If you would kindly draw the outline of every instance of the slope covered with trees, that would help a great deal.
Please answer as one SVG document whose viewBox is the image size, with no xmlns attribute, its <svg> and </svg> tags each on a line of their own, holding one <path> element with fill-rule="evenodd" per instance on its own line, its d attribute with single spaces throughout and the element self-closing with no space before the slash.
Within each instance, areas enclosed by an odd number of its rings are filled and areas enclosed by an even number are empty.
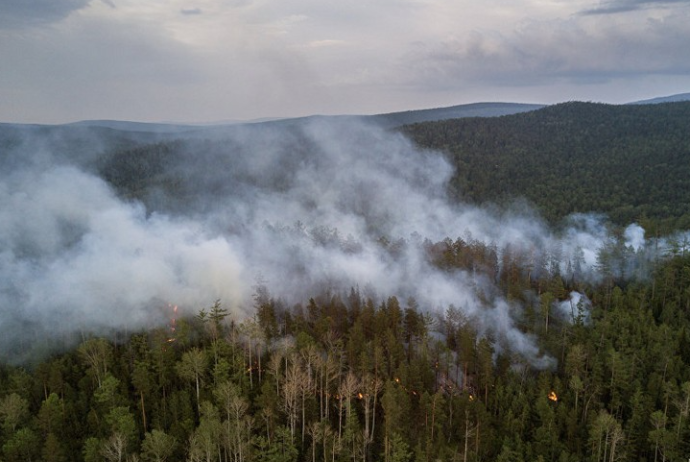
<svg viewBox="0 0 690 462">
<path fill-rule="evenodd" d="M 559 245 L 540 250 L 539 244 L 483 241 L 468 234 L 434 241 L 420 235 L 370 237 L 377 250 L 366 255 L 384 259 L 386 271 L 405 273 L 406 255 L 425 261 L 421 268 L 467 288 L 476 307 L 423 305 L 413 298 L 401 299 L 369 280 L 370 288 L 342 290 L 350 281 L 331 280 L 332 286 L 290 303 L 271 287 L 257 283 L 249 316 L 233 317 L 222 303 L 183 309 L 163 305 L 171 319 L 154 329 L 114 333 L 108 340 L 81 331 L 77 347 L 48 355 L 27 366 L 0 366 L 0 461 L 91 461 L 348 462 L 600 461 L 683 460 L 690 451 L 690 255 L 687 241 L 664 241 L 664 245 L 634 248 L 620 232 L 602 239 L 591 274 L 584 274 L 582 249 L 566 262 Z M 457 168 L 450 185 L 458 200 L 500 203 L 524 196 L 555 222 L 575 210 L 607 212 L 620 225 L 634 219 L 660 232 L 688 226 L 689 107 L 686 103 L 622 107 L 570 102 L 533 112 L 493 119 L 464 119 L 402 127 L 420 146 L 443 150 Z M 325 149 L 296 125 L 267 128 L 258 125 L 184 137 L 173 134 L 124 136 L 105 128 L 97 151 L 80 144 L 75 151 L 82 168 L 100 174 L 123 198 L 141 201 L 147 213 L 202 215 L 211 198 L 225 208 L 268 191 L 274 201 L 303 170 L 320 173 L 334 170 L 308 169 L 324 161 Z M 337 249 L 337 256 L 361 253 L 363 244 L 328 227 L 308 229 L 301 222 L 269 235 L 279 241 L 294 232 L 320 249 Z M 65 164 L 74 144 L 96 142 L 86 130 L 68 138 L 48 129 Z M 24 133 L 9 132 L 1 141 L 14 162 L 30 162 L 20 156 Z M 362 152 L 384 138 L 377 133 L 374 138 L 352 140 Z M 369 195 L 354 210 L 366 216 Z M 41 340 L 15 348 L 41 350 Z M 410 185 L 429 178 L 411 175 Z M 294 271 L 286 279 L 313 273 Z M 407 144 L 384 144 L 405 150 Z M 74 339 L 64 333 L 63 346 Z M 325 251 L 313 254 L 327 261 Z M 275 156 L 260 157 L 271 148 Z M 134 217 L 145 223 L 146 213 Z"/>
<path fill-rule="evenodd" d="M 616 223 L 624 225 L 637 220 L 652 231 L 690 228 L 690 136 L 690 102 L 620 106 L 590 103 L 573 102 L 550 106 L 540 110 L 496 118 L 469 118 L 417 124 L 404 127 L 403 131 L 421 146 L 445 151 L 456 168 L 451 186 L 455 197 L 464 201 L 503 203 L 522 196 L 535 205 L 549 220 L 555 222 L 574 212 L 601 212 Z"/>
<path fill-rule="evenodd" d="M 0 446 L 3 461 L 174 461 L 348 461 L 423 462 L 439 460 L 558 461 L 681 460 L 690 449 L 690 255 L 677 254 L 659 267 L 650 281 L 624 284 L 612 277 L 593 287 L 554 274 L 535 279 L 517 256 L 507 257 L 496 277 L 503 296 L 515 299 L 533 290 L 546 302 L 529 304 L 520 324 L 558 364 L 544 370 L 536 369 L 477 331 L 473 322 L 453 306 L 435 316 L 412 300 L 366 298 L 355 287 L 347 293 L 322 293 L 291 307 L 260 285 L 255 290 L 253 319 L 232 319 L 220 302 L 200 310 L 195 317 L 176 319 L 176 310 L 169 306 L 170 323 L 155 330 L 130 334 L 120 342 L 88 337 L 72 351 L 52 357 L 30 368 L 4 367 L 0 372 Z M 492 259 L 483 246 L 457 240 L 427 244 L 430 257 L 447 272 L 486 265 Z M 592 308 L 572 307 L 574 318 L 557 314 L 548 302 L 568 300 L 568 291 L 584 290 L 593 302 Z"/>
<path fill-rule="evenodd" d="M 491 203 L 506 204 L 521 198 L 534 205 L 546 219 L 555 224 L 572 213 L 603 213 L 614 223 L 624 226 L 636 220 L 652 234 L 663 234 L 674 230 L 690 228 L 690 119 L 690 102 L 619 106 L 594 103 L 571 102 L 550 106 L 534 111 L 498 117 L 469 117 L 408 125 L 398 128 L 420 147 L 444 151 L 455 170 L 449 186 L 454 200 L 479 204 Z M 185 172 L 175 168 L 189 151 L 195 152 L 201 163 L 215 165 L 220 171 L 227 165 L 226 173 L 232 174 L 235 166 L 228 166 L 228 154 L 242 156 L 237 150 L 246 145 L 247 137 L 254 138 L 257 150 L 279 136 L 287 147 L 284 152 L 285 162 L 300 162 L 301 156 L 311 148 L 300 133 L 300 123 L 259 124 L 206 131 L 191 137 L 168 134 L 155 143 L 140 143 L 124 149 L 108 149 L 96 162 L 97 170 L 127 197 L 150 201 L 161 191 L 176 200 L 193 201 L 196 186 L 202 179 L 185 177 Z M 212 187 L 221 187 L 222 180 L 211 178 Z M 280 186 L 281 179 L 272 178 L 272 182 Z"/>
</svg>

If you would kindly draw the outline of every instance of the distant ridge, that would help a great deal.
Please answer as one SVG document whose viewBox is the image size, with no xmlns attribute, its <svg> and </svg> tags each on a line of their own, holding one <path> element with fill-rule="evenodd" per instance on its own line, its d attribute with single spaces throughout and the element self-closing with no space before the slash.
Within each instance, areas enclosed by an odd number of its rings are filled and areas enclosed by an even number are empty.
<svg viewBox="0 0 690 462">
<path fill-rule="evenodd" d="M 290 118 L 274 118 L 268 117 L 243 121 L 237 120 L 208 123 L 146 122 L 140 122 L 113 120 L 87 120 L 64 124 L 54 125 L 48 125 L 55 127 L 61 126 L 72 127 L 105 128 L 127 132 L 142 132 L 162 135 L 187 131 L 197 131 L 211 129 L 220 129 L 231 126 L 272 124 L 289 125 L 302 123 L 309 120 L 321 119 L 362 120 L 373 122 L 385 128 L 390 128 L 419 123 L 439 121 L 472 117 L 496 117 L 510 115 L 541 109 L 549 105 L 541 104 L 498 102 L 479 102 L 438 108 L 424 109 L 368 115 L 315 115 Z M 633 105 L 656 104 L 673 102 L 690 101 L 690 92 L 626 103 L 626 105 Z M 0 123 L 4 128 L 37 128 L 46 125 L 40 124 L 28 124 Z"/>
<path fill-rule="evenodd" d="M 662 97 L 658 97 L 650 99 L 633 102 L 627 103 L 632 105 L 649 104 L 655 104 L 675 102 L 690 101 L 690 93 L 683 93 Z"/>
<path fill-rule="evenodd" d="M 374 115 L 370 116 L 364 116 L 365 119 L 374 121 L 386 127 L 392 127 L 424 122 L 428 122 L 460 118 L 475 117 L 495 117 L 514 114 L 536 110 L 545 107 L 545 105 L 539 104 L 507 103 L 499 102 L 483 102 L 431 109 L 414 110 L 408 111 Z"/>
<path fill-rule="evenodd" d="M 500 102 L 482 102 L 438 108 L 416 110 L 370 115 L 318 115 L 290 118 L 267 118 L 245 121 L 232 121 L 209 124 L 137 122 L 112 120 L 88 120 L 65 124 L 65 126 L 86 127 L 100 127 L 124 131 L 156 133 L 162 134 L 183 131 L 198 130 L 218 128 L 230 126 L 271 124 L 290 125 L 316 119 L 357 119 L 372 122 L 384 127 L 388 128 L 417 123 L 469 117 L 494 117 L 536 110 L 546 106 L 541 104 L 506 103 Z"/>
<path fill-rule="evenodd" d="M 122 121 L 116 120 L 87 120 L 66 124 L 64 126 L 83 127 L 95 127 L 108 128 L 116 130 L 134 132 L 161 133 L 169 133 L 189 130 L 192 129 L 203 128 L 207 127 L 188 124 L 145 122 Z"/>
</svg>

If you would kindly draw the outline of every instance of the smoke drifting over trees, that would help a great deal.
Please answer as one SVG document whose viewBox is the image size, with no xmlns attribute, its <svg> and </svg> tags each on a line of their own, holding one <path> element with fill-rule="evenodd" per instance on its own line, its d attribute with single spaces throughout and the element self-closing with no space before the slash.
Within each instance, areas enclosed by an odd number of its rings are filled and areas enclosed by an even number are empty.
<svg viewBox="0 0 690 462">
<path fill-rule="evenodd" d="M 343 293 L 358 285 L 370 297 L 414 297 L 421 309 L 442 314 L 451 304 L 476 322 L 479 334 L 491 334 L 498 348 L 512 349 L 536 367 L 549 367 L 555 360 L 541 353 L 534 340 L 515 326 L 524 306 L 507 297 L 496 286 L 504 255 L 520 255 L 531 264 L 531 277 L 538 277 L 540 271 L 584 281 L 641 275 L 651 254 L 642 250 L 665 247 L 662 242 L 646 247 L 635 224 L 617 242 L 598 218 L 576 215 L 562 231 L 553 231 L 526 205 L 508 211 L 451 203 L 445 191 L 454 169 L 440 152 L 421 150 L 400 134 L 355 122 L 312 121 L 302 124 L 251 126 L 134 138 L 115 143 L 112 131 L 97 139 L 95 130 L 73 137 L 46 137 L 37 129 L 5 137 L 0 182 L 0 345 L 8 358 L 18 359 L 37 338 L 53 340 L 75 333 L 134 329 L 164 323 L 169 301 L 191 314 L 219 298 L 238 317 L 251 314 L 253 289 L 260 278 L 274 295 L 293 305 L 325 291 Z M 495 253 L 496 271 L 444 270 L 432 261 L 430 248 L 448 238 L 480 243 Z"/>
</svg>

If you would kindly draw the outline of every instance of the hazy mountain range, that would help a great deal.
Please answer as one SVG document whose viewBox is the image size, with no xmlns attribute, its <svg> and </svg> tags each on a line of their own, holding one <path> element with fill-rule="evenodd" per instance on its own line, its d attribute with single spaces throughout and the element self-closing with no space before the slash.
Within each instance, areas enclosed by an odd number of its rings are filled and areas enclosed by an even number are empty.
<svg viewBox="0 0 690 462">
<path fill-rule="evenodd" d="M 81 127 L 101 127 L 125 131 L 159 133 L 173 133 L 183 131 L 195 131 L 241 124 L 290 124 L 323 118 L 330 119 L 360 119 L 376 123 L 385 128 L 425 122 L 471 117 L 494 117 L 508 115 L 535 110 L 548 106 L 544 104 L 513 103 L 509 102 L 481 102 L 446 107 L 425 109 L 370 115 L 335 115 L 329 116 L 317 115 L 293 118 L 265 118 L 257 120 L 241 121 L 226 121 L 215 123 L 202 124 L 170 123 L 165 122 L 157 123 L 110 120 L 86 120 L 63 125 Z M 686 101 L 690 100 L 690 92 L 626 103 L 636 105 Z M 0 123 L 0 127 L 9 125 L 16 127 L 33 127 L 37 125 L 23 124 Z"/>
</svg>

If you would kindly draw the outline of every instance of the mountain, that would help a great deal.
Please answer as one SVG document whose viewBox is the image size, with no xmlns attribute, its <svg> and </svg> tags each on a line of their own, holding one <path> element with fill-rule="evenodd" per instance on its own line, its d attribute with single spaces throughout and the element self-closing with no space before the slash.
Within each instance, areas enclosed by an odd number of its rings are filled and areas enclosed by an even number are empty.
<svg viewBox="0 0 690 462">
<path fill-rule="evenodd" d="M 58 126 L 0 124 L 0 147 L 50 145 L 57 159 L 76 159 L 87 168 L 104 175 L 125 195 L 141 198 L 150 183 L 165 188 L 167 184 L 185 185 L 166 173 L 168 169 L 160 162 L 177 160 L 181 146 L 176 140 L 185 139 L 184 150 L 194 150 L 199 157 L 223 161 L 225 153 L 217 144 L 204 144 L 204 140 L 232 140 L 249 137 L 258 140 L 288 137 L 291 151 L 298 152 L 312 148 L 301 145 L 303 127 L 316 122 L 334 124 L 360 120 L 403 132 L 421 147 L 443 151 L 456 169 L 450 184 L 451 193 L 457 201 L 477 203 L 505 203 L 518 198 L 528 199 L 550 222 L 557 222 L 572 213 L 595 212 L 608 215 L 613 222 L 623 225 L 635 220 L 666 229 L 690 228 L 690 135 L 690 101 L 662 102 L 687 98 L 689 93 L 624 105 L 573 102 L 546 106 L 509 103 L 481 103 L 367 116 L 318 116 L 216 126 L 198 126 L 175 124 L 154 124 L 118 121 L 88 121 Z M 4 149 L 1 156 L 8 156 L 12 149 Z"/>
<path fill-rule="evenodd" d="M 499 103 L 486 102 L 431 109 L 417 110 L 367 116 L 363 117 L 386 127 L 392 127 L 417 123 L 471 117 L 495 117 L 536 110 L 544 107 L 544 105 L 536 104 L 506 103 Z"/>
<path fill-rule="evenodd" d="M 690 228 L 690 102 L 635 105 L 612 105 L 592 103 L 571 102 L 546 107 L 539 110 L 497 118 L 471 118 L 422 123 L 403 127 L 402 131 L 422 147 L 444 151 L 456 169 L 451 182 L 452 193 L 459 201 L 507 203 L 517 198 L 525 198 L 553 223 L 571 214 L 594 212 L 606 214 L 616 223 L 625 225 L 635 220 L 663 230 Z"/>
<path fill-rule="evenodd" d="M 284 118 L 265 118 L 248 121 L 237 121 L 203 124 L 138 122 L 113 120 L 86 120 L 57 126 L 67 127 L 92 128 L 105 128 L 127 132 L 138 132 L 164 134 L 180 132 L 197 132 L 209 130 L 221 130 L 225 127 L 240 125 L 293 125 L 321 119 L 332 120 L 362 120 L 375 123 L 382 127 L 389 128 L 409 124 L 432 121 L 470 117 L 494 117 L 535 110 L 545 106 L 540 104 L 507 103 L 497 102 L 483 102 L 445 107 L 369 115 L 315 115 L 302 117 Z M 42 125 L 0 124 L 0 127 L 29 128 L 41 127 Z"/>
<path fill-rule="evenodd" d="M 207 127 L 205 126 L 198 126 L 186 124 L 168 123 L 158 123 L 140 122 L 109 120 L 88 120 L 65 124 L 68 127 L 92 127 L 107 128 L 121 131 L 132 132 L 163 133 L 169 133 L 192 130 Z"/>
<path fill-rule="evenodd" d="M 690 101 L 690 93 L 681 93 L 683 94 L 678 94 L 662 97 L 658 97 L 650 99 L 627 103 L 632 105 L 649 104 L 656 104 L 673 102 Z"/>
</svg>

